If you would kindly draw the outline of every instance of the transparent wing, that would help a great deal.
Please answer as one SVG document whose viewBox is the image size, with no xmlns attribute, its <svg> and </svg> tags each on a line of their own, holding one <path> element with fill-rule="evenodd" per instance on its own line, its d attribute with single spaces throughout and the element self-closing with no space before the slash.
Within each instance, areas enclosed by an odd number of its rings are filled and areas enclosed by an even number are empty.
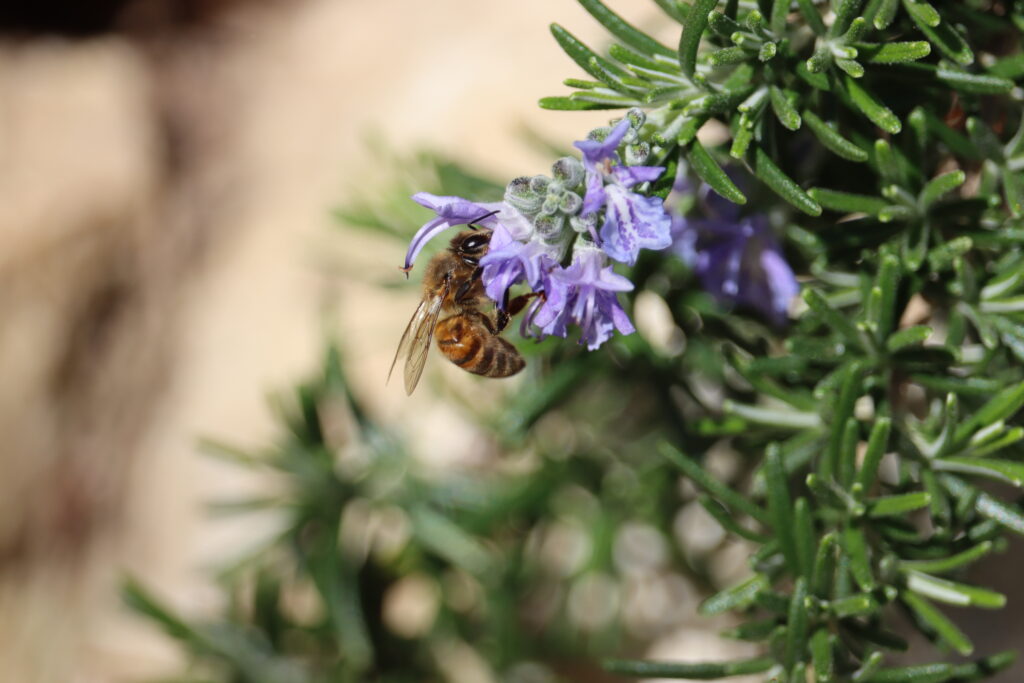
<svg viewBox="0 0 1024 683">
<path fill-rule="evenodd" d="M 444 301 L 448 293 L 447 282 L 441 294 L 427 302 L 426 311 L 423 316 L 423 320 L 413 332 L 412 339 L 404 369 L 404 377 L 407 394 L 411 395 L 417 384 L 423 371 L 435 328 L 442 310 Z"/>
<path fill-rule="evenodd" d="M 447 281 L 441 291 L 436 295 L 422 300 L 413 315 L 402 336 L 388 375 L 389 379 L 399 358 L 405 356 L 404 378 L 407 394 L 411 394 L 417 385 L 423 370 L 435 328 L 449 290 Z"/>
<path fill-rule="evenodd" d="M 389 382 L 395 366 L 399 358 L 408 355 L 409 350 L 414 336 L 413 331 L 417 329 L 423 321 L 429 307 L 427 299 L 422 299 L 404 331 L 390 367 L 386 383 Z"/>
</svg>

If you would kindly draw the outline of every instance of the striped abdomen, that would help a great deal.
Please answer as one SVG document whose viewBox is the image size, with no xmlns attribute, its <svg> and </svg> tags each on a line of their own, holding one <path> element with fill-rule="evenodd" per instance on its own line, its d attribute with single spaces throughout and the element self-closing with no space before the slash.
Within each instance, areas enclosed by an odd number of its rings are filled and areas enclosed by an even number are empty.
<svg viewBox="0 0 1024 683">
<path fill-rule="evenodd" d="M 439 348 L 451 362 L 472 373 L 495 378 L 510 376 L 525 368 L 525 361 L 514 346 L 506 340 L 492 332 L 483 315 L 474 311 L 468 311 L 455 314 L 439 322 L 435 330 L 435 335 Z"/>
</svg>

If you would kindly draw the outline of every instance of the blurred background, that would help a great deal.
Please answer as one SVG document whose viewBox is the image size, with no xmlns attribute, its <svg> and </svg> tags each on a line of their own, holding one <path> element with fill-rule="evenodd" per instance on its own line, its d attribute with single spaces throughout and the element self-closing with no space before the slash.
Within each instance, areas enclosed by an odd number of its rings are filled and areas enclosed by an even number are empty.
<svg viewBox="0 0 1024 683">
<path fill-rule="evenodd" d="M 207 503 L 272 491 L 276 480 L 206 457 L 197 446 L 204 437 L 261 450 L 281 432 L 267 399 L 321 368 L 326 338 L 337 342 L 351 388 L 373 419 L 400 439 L 433 481 L 442 473 L 525 469 L 523 452 L 504 453 L 467 405 L 497 405 L 525 381 L 481 382 L 434 357 L 414 397 L 383 383 L 395 347 L 419 296 L 399 275 L 405 244 L 344 223 L 337 214 L 378 216 L 372 206 L 395 204 L 391 231 L 410 235 L 423 216 L 401 197 L 423 187 L 423 158 L 453 160 L 497 182 L 547 171 L 556 154 L 544 142 L 563 147 L 608 120 L 601 112 L 554 113 L 536 108 L 538 97 L 562 93 L 561 78 L 579 74 L 548 33 L 548 23 L 558 21 L 587 43 L 600 46 L 606 35 L 576 3 L 539 0 L 493 3 L 446 0 L 41 0 L 0 5 L 0 373 L 0 434 L 0 680 L 49 683 L 153 680 L 182 670 L 185 650 L 125 605 L 120 590 L 129 575 L 181 614 L 212 618 L 226 603 L 212 570 L 265 540 L 280 521 L 260 514 L 211 520 Z M 621 622 L 649 656 L 711 660 L 752 654 L 751 648 L 712 635 L 725 624 L 694 614 L 701 592 L 733 581 L 745 571 L 748 546 L 728 541 L 686 489 L 659 468 L 628 472 L 609 457 L 589 471 L 565 475 L 570 495 L 550 494 L 564 510 L 597 508 L 595 495 L 622 509 L 603 518 L 607 558 L 621 582 L 612 585 L 607 573 L 579 571 L 580 534 L 569 512 L 530 538 L 552 573 L 576 581 L 565 602 L 579 630 Z M 411 599 L 393 601 L 392 630 L 407 639 L 430 627 L 431 614 L 415 610 L 425 585 L 418 575 L 397 584 Z M 637 298 L 634 315 L 644 343 L 676 346 L 657 297 Z M 495 679 L 471 651 L 442 645 L 438 660 L 460 662 L 446 680 L 481 683 Z M 570 451 L 615 449 L 554 419 L 538 425 L 543 437 Z M 672 506 L 663 530 L 630 518 L 655 487 Z M 669 24 L 653 3 L 618 2 L 615 8 L 644 30 Z M 708 466 L 726 480 L 742 467 L 728 449 L 708 455 Z M 1008 634 L 1014 615 L 1007 609 L 974 626 Z M 586 659 L 620 652 L 595 636 Z M 524 605 L 542 615 L 553 598 L 540 592 Z M 571 485 L 575 477 L 599 481 L 594 495 Z M 600 674 L 584 666 L 570 679 L 596 681 Z M 613 401 L 592 414 L 620 418 Z M 643 422 L 627 425 L 620 440 L 644 431 Z M 524 669 L 520 681 L 551 681 Z M 670 564 L 698 569 L 684 579 Z M 628 478 L 642 476 L 654 482 L 647 490 Z"/>
<path fill-rule="evenodd" d="M 571 67 L 547 31 L 552 20 L 572 27 L 582 39 L 598 41 L 599 27 L 574 3 L 377 0 L 45 0 L 0 5 L 0 374 L 6 385 L 0 396 L 0 679 L 7 681 L 122 681 L 161 675 L 181 667 L 180 649 L 125 608 L 117 592 L 126 573 L 140 577 L 168 602 L 187 613 L 208 613 L 218 602 L 208 569 L 260 535 L 258 520 L 210 521 L 202 504 L 262 484 L 196 452 L 197 438 L 209 436 L 257 447 L 275 432 L 265 397 L 316 367 L 327 335 L 339 340 L 351 379 L 376 416 L 406 436 L 413 452 L 444 439 L 442 467 L 480 458 L 485 437 L 425 381 L 412 399 L 383 381 L 395 345 L 416 302 L 415 286 L 395 293 L 379 286 L 399 279 L 402 245 L 339 226 L 331 209 L 375 193 L 390 182 L 404 157 L 426 147 L 501 179 L 545 171 L 553 157 L 524 142 L 524 130 L 566 144 L 607 119 L 601 114 L 540 112 L 535 100 L 558 92 Z M 642 27 L 661 19 L 653 3 L 621 8 Z M 457 370 L 434 362 L 427 374 L 470 386 Z"/>
</svg>

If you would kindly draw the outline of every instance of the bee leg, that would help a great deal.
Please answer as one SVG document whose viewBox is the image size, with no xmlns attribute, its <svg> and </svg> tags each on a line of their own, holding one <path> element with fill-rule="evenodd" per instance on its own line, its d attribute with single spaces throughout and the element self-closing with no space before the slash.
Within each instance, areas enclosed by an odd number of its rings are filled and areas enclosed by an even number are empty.
<svg viewBox="0 0 1024 683">
<path fill-rule="evenodd" d="M 461 283 L 453 296 L 453 299 L 456 304 L 462 304 L 469 294 L 475 284 L 479 281 L 482 274 L 482 268 L 477 267 L 473 272 L 470 278 Z"/>
<path fill-rule="evenodd" d="M 506 290 L 502 307 L 496 311 L 494 325 L 496 333 L 500 333 L 507 325 L 511 317 L 521 312 L 532 298 L 539 296 L 543 296 L 543 292 L 533 292 L 518 296 L 510 300 L 508 291 Z"/>
</svg>

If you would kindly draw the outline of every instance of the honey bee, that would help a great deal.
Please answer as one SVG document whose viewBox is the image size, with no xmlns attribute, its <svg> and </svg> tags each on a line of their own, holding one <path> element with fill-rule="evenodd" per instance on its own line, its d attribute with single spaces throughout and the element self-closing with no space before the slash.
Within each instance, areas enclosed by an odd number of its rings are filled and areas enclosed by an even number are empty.
<svg viewBox="0 0 1024 683">
<path fill-rule="evenodd" d="M 423 297 L 404 332 L 389 371 L 389 379 L 399 358 L 405 355 L 404 378 L 406 392 L 411 395 L 421 377 L 432 338 L 436 340 L 439 349 L 450 361 L 468 372 L 484 376 L 498 378 L 514 375 L 525 367 L 525 360 L 511 343 L 498 335 L 507 326 L 510 316 L 520 311 L 534 294 L 523 295 L 505 302 L 504 310 L 498 308 L 486 313 L 480 309 L 491 301 L 484 292 L 479 261 L 488 251 L 492 231 L 475 229 L 461 232 L 452 239 L 447 250 L 434 256 L 427 266 L 423 281 Z"/>
</svg>

